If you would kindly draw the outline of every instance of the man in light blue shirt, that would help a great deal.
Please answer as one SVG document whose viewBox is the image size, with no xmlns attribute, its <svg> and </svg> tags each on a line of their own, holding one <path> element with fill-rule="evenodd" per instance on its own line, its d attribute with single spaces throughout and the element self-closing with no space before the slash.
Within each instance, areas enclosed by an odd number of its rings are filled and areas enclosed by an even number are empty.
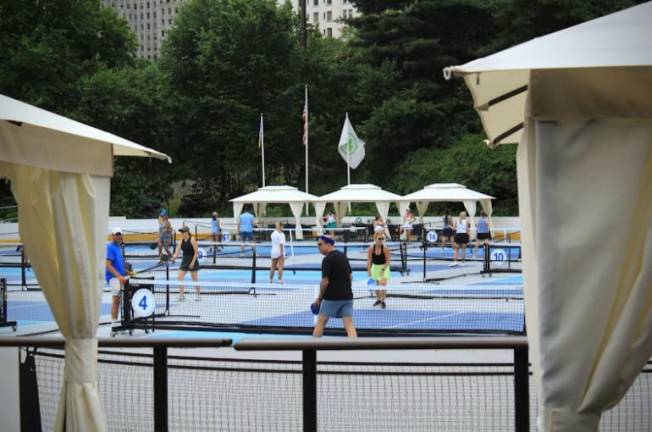
<svg viewBox="0 0 652 432">
<path fill-rule="evenodd" d="M 239 216 L 238 229 L 240 240 L 242 242 L 252 242 L 253 240 L 254 220 L 254 216 L 250 212 L 248 208 L 246 208 L 243 213 Z M 244 252 L 244 244 L 241 244 L 241 256 Z"/>
<path fill-rule="evenodd" d="M 212 240 L 214 244 L 213 247 L 219 250 L 219 246 L 215 243 L 221 242 L 221 231 L 220 222 L 218 218 L 218 213 L 213 211 L 211 221 L 211 234 Z"/>
</svg>

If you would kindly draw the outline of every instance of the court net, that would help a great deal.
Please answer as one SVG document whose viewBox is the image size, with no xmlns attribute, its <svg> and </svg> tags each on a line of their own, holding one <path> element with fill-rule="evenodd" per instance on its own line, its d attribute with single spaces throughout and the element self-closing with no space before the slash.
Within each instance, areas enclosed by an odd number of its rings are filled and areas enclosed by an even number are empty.
<svg viewBox="0 0 652 432">
<path fill-rule="evenodd" d="M 183 282 L 149 279 L 132 279 L 124 293 L 121 329 L 185 328 L 230 329 L 261 332 L 308 333 L 314 328 L 315 317 L 308 308 L 318 295 L 318 284 L 311 285 L 234 282 L 193 282 L 189 280 Z M 428 334 L 451 333 L 524 334 L 524 311 L 522 287 L 517 285 L 479 285 L 397 284 L 384 287 L 361 285 L 353 285 L 353 317 L 356 327 L 361 334 Z M 340 319 L 330 319 L 326 330 L 341 331 L 342 325 Z M 147 299 L 135 294 L 141 288 L 154 294 Z M 152 299 L 155 303 L 152 316 L 144 317 L 138 315 L 152 310 Z"/>
</svg>

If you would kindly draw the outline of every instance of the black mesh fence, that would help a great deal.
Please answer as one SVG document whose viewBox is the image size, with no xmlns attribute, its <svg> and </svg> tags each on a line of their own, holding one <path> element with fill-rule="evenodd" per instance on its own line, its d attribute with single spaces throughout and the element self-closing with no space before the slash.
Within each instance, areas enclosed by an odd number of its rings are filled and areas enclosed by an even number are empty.
<svg viewBox="0 0 652 432">
<path fill-rule="evenodd" d="M 317 383 L 318 429 L 322 431 L 514 431 L 514 388 L 513 365 L 480 363 L 458 364 L 319 362 Z M 302 431 L 302 365 L 300 361 L 222 359 L 186 355 L 168 357 L 169 431 Z M 101 351 L 98 369 L 99 391 L 106 410 L 110 431 L 153 431 L 153 372 L 151 355 L 112 351 Z M 603 415 L 600 431 L 649 431 L 652 424 L 651 365 L 648 365 L 620 404 Z M 51 430 L 55 419 L 63 374 L 62 350 L 40 349 L 36 355 L 37 374 L 43 430 Z M 535 422 L 537 409 L 535 391 L 531 385 L 530 394 L 531 430 L 536 431 Z"/>
</svg>

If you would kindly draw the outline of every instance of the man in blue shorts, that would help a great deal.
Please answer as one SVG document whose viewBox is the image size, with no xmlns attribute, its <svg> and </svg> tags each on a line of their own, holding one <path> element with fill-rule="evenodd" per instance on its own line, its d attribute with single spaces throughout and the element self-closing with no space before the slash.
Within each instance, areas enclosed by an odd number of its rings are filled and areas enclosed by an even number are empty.
<svg viewBox="0 0 652 432">
<path fill-rule="evenodd" d="M 250 213 L 247 207 L 244 212 L 239 216 L 238 229 L 240 240 L 240 242 L 253 242 L 254 216 Z M 241 244 L 241 257 L 244 252 L 244 244 Z"/>
<path fill-rule="evenodd" d="M 358 337 L 352 318 L 353 310 L 353 295 L 351 287 L 352 273 L 348 259 L 344 254 L 335 248 L 335 242 L 332 237 L 324 235 L 319 237 L 317 245 L 321 254 L 325 256 L 322 261 L 322 276 L 319 295 L 315 303 L 320 306 L 317 321 L 313 333 L 313 337 L 321 337 L 329 318 L 341 318 L 348 337 Z"/>
<path fill-rule="evenodd" d="M 112 321 L 115 322 L 118 320 L 118 313 L 120 305 L 121 296 L 121 292 L 126 282 L 127 271 L 126 270 L 124 257 L 121 245 L 122 241 L 122 233 L 120 228 L 113 228 L 111 232 L 113 241 L 107 244 L 105 269 L 105 279 L 111 288 L 112 294 L 112 309 L 111 313 Z"/>
</svg>

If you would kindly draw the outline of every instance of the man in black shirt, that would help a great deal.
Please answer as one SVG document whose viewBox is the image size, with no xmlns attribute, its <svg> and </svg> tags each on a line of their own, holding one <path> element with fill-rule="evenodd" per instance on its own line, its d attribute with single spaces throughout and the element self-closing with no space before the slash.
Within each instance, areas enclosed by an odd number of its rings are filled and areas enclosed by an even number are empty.
<svg viewBox="0 0 652 432">
<path fill-rule="evenodd" d="M 322 262 L 322 276 L 319 295 L 315 303 L 320 306 L 319 315 L 313 333 L 313 337 L 321 337 L 330 317 L 342 318 L 345 329 L 348 337 L 356 337 L 357 333 L 353 323 L 353 294 L 351 288 L 352 275 L 350 265 L 346 256 L 334 247 L 335 241 L 331 236 L 320 236 L 317 244 L 321 254 L 325 255 Z"/>
</svg>

